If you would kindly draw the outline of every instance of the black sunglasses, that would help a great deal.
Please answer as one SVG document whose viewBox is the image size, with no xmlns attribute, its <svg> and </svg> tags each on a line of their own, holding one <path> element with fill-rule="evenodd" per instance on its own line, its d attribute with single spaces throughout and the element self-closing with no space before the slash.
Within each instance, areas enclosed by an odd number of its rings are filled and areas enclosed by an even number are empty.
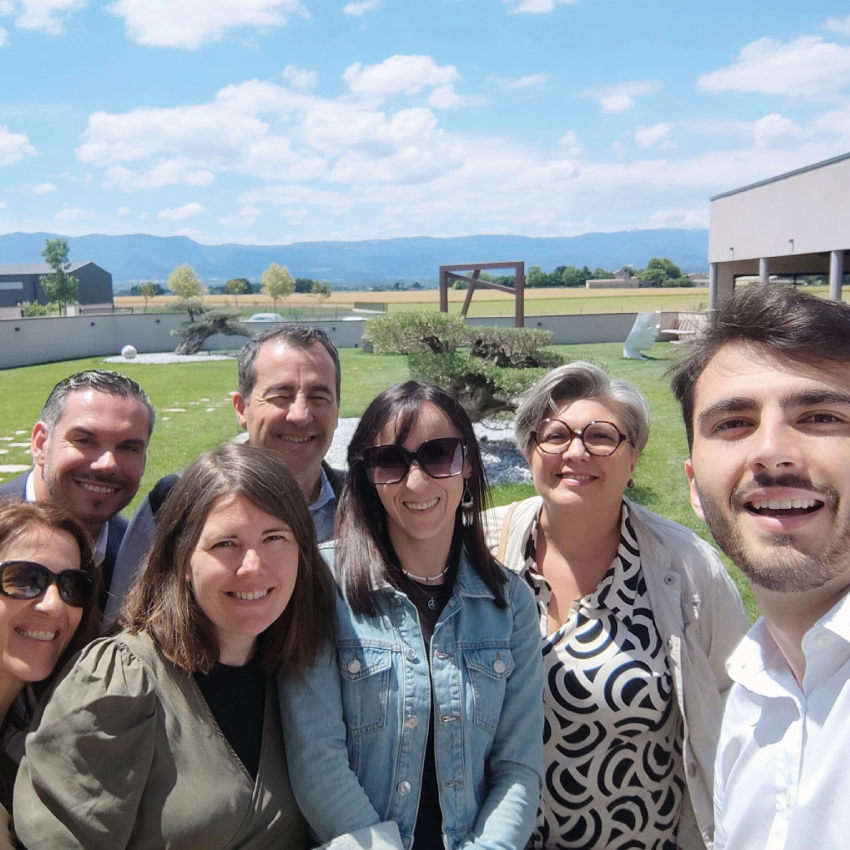
<svg viewBox="0 0 850 850">
<path fill-rule="evenodd" d="M 421 470 L 431 477 L 438 479 L 453 477 L 462 472 L 467 449 L 460 438 L 448 437 L 424 441 L 414 453 L 397 444 L 380 445 L 367 448 L 356 458 L 363 463 L 368 479 L 373 485 L 398 483 L 406 477 L 413 461 L 417 461 Z"/>
<path fill-rule="evenodd" d="M 30 600 L 41 597 L 54 582 L 57 586 L 60 598 L 67 604 L 73 607 L 84 607 L 91 602 L 93 594 L 93 579 L 88 573 L 80 569 L 71 569 L 56 573 L 45 566 L 35 562 L 20 560 L 0 561 L 0 593 L 15 599 Z"/>
</svg>

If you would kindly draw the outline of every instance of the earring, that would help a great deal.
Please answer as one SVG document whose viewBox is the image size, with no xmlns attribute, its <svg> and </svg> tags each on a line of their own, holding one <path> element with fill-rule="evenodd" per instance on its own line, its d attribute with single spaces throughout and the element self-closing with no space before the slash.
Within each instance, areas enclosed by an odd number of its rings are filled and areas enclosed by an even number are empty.
<svg viewBox="0 0 850 850">
<path fill-rule="evenodd" d="M 630 478 L 627 483 L 627 488 L 632 489 L 635 487 L 635 483 L 633 478 Z"/>
<path fill-rule="evenodd" d="M 466 528 L 472 525 L 474 521 L 474 498 L 466 485 L 462 500 L 460 504 L 461 510 L 461 519 L 462 523 Z"/>
</svg>

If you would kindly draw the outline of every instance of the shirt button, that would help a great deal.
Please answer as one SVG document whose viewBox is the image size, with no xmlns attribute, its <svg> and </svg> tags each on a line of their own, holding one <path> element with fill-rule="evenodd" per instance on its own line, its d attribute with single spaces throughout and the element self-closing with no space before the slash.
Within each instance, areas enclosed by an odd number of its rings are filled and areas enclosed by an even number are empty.
<svg viewBox="0 0 850 850">
<path fill-rule="evenodd" d="M 494 671 L 498 674 L 504 673 L 506 669 L 506 664 L 500 659 L 498 659 L 494 662 L 493 667 Z"/>
<path fill-rule="evenodd" d="M 833 643 L 833 639 L 831 635 L 827 634 L 820 634 L 817 638 L 817 643 L 819 647 L 824 648 L 831 646 Z"/>
<path fill-rule="evenodd" d="M 350 673 L 354 674 L 358 673 L 361 669 L 361 664 L 358 659 L 353 659 L 348 663 L 347 668 Z"/>
<path fill-rule="evenodd" d="M 411 790 L 411 786 L 410 783 L 406 781 L 403 781 L 397 785 L 397 791 L 400 796 L 405 796 L 409 794 Z"/>
<path fill-rule="evenodd" d="M 414 715 L 408 715 L 405 720 L 405 726 L 411 729 L 415 728 L 418 724 L 418 717 Z"/>
<path fill-rule="evenodd" d="M 404 654 L 405 658 L 412 661 L 416 659 L 416 651 L 411 647 L 405 648 Z"/>
<path fill-rule="evenodd" d="M 669 586 L 673 585 L 675 582 L 674 576 L 669 573 L 664 575 L 663 580 L 664 583 Z"/>
<path fill-rule="evenodd" d="M 689 763 L 687 769 L 688 775 L 692 778 L 696 776 L 697 772 L 697 768 L 695 764 Z"/>
</svg>

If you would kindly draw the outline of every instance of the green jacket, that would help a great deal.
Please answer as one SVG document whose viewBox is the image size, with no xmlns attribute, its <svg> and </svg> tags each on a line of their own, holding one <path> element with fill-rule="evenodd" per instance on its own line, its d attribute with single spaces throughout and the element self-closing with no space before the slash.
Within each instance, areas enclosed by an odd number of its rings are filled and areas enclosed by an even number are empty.
<svg viewBox="0 0 850 850">
<path fill-rule="evenodd" d="M 302 850 L 306 842 L 306 827 L 292 796 L 287 771 L 274 681 L 267 688 L 261 759 L 256 784 L 226 741 L 193 679 L 164 659 L 148 636 L 123 634 L 92 642 L 63 673 L 49 699 L 36 713 L 15 787 L 14 821 L 18 838 L 31 850 L 162 850 L 166 848 L 208 850 Z"/>
</svg>

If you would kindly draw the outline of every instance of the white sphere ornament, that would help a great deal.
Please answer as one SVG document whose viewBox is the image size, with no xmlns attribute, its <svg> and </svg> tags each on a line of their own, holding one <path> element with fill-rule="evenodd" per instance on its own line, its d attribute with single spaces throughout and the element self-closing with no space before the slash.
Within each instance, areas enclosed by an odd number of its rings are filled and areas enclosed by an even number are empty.
<svg viewBox="0 0 850 850">
<path fill-rule="evenodd" d="M 121 354 L 125 359 L 130 360 L 134 359 L 137 355 L 137 351 L 135 347 L 131 345 L 125 345 L 121 350 Z"/>
</svg>

